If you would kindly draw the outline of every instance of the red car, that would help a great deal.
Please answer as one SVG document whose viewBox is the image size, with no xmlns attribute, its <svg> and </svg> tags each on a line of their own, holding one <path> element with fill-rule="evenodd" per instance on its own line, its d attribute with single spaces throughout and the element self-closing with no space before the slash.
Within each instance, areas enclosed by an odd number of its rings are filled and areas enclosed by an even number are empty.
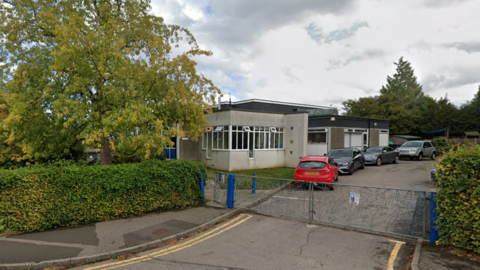
<svg viewBox="0 0 480 270">
<path fill-rule="evenodd" d="M 294 180 L 299 180 L 303 181 L 314 182 L 314 185 L 318 185 L 320 183 L 332 183 L 338 180 L 338 168 L 336 164 L 331 157 L 327 156 L 307 156 L 302 158 L 296 168 L 294 175 Z"/>
</svg>

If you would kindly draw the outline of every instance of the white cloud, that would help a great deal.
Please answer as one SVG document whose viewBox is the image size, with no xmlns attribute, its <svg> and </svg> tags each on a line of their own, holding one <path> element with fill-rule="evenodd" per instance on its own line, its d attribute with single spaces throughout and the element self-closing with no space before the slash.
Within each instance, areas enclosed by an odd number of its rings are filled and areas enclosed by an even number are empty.
<svg viewBox="0 0 480 270">
<path fill-rule="evenodd" d="M 480 1 L 456 0 L 388 1 L 366 0 L 304 0 L 298 1 L 276 0 L 264 1 L 248 0 L 153 0 L 152 12 L 165 18 L 166 22 L 186 27 L 193 33 L 201 47 L 214 53 L 213 57 L 197 57 L 198 68 L 228 95 L 229 91 L 234 99 L 258 98 L 323 105 L 341 106 L 341 102 L 348 99 L 377 95 L 388 75 L 394 75 L 395 63 L 401 57 L 410 62 L 425 92 L 436 99 L 448 95 L 449 99 L 458 105 L 472 99 L 480 83 L 480 77 L 476 74 L 480 67 L 480 36 L 476 34 L 480 28 L 480 23 L 474 10 L 480 10 Z"/>
</svg>

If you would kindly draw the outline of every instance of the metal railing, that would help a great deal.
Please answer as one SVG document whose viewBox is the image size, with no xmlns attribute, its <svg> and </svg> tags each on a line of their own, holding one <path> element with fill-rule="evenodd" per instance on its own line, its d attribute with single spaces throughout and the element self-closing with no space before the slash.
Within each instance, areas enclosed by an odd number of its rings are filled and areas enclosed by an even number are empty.
<svg viewBox="0 0 480 270">
<path fill-rule="evenodd" d="M 412 190 L 339 184 L 334 183 L 327 185 L 292 180 L 241 175 L 234 175 L 234 194 L 233 203 L 235 207 L 243 208 L 266 214 L 272 214 L 304 220 L 310 222 L 332 224 L 394 235 L 425 238 L 426 214 L 426 203 L 427 195 L 425 191 Z M 223 204 L 227 204 L 228 175 L 220 177 L 216 173 L 217 181 L 215 181 L 214 200 Z"/>
</svg>

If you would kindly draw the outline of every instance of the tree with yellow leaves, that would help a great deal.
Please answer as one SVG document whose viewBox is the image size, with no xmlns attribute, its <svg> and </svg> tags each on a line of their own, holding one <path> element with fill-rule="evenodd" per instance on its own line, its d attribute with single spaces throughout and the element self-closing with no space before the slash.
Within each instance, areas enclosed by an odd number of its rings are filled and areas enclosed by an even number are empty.
<svg viewBox="0 0 480 270">
<path fill-rule="evenodd" d="M 200 49 L 194 37 L 188 30 L 176 25 L 167 25 L 162 18 L 150 14 L 150 0 L 46 0 L 42 1 L 26 0 L 2 1 L 0 16 L 0 70 L 1 74 L 0 91 L 8 108 L 8 116 L 1 121 L 1 131 L 6 142 L 24 145 L 20 158 L 43 161 L 55 158 L 75 158 L 87 148 L 101 148 L 101 164 L 111 164 L 113 151 L 121 157 L 134 157 L 141 160 L 152 158 L 162 152 L 164 147 L 169 145 L 171 136 L 189 136 L 194 139 L 200 136 L 206 123 L 205 113 L 210 112 L 216 95 L 221 93 L 212 82 L 196 71 L 196 62 L 191 59 L 197 56 L 209 56 L 211 52 Z M 177 130 L 177 122 L 181 128 Z"/>
</svg>

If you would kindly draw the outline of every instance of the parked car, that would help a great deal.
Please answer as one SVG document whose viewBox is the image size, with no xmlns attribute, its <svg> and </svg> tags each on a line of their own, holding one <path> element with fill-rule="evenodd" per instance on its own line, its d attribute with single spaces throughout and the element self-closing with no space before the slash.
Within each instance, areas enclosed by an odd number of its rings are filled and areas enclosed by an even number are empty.
<svg viewBox="0 0 480 270">
<path fill-rule="evenodd" d="M 421 160 L 425 157 L 430 157 L 433 161 L 436 157 L 436 149 L 433 144 L 429 141 L 407 141 L 401 146 L 395 150 L 399 153 L 400 158 L 407 158 Z"/>
<path fill-rule="evenodd" d="M 393 148 L 386 146 L 375 146 L 373 147 L 368 147 L 363 150 L 363 154 L 365 158 L 365 164 L 373 164 L 379 166 L 385 163 L 398 163 L 399 161 L 399 152 L 396 152 Z"/>
<path fill-rule="evenodd" d="M 325 186 L 325 184 L 332 183 L 338 180 L 338 169 L 337 165 L 333 160 L 333 159 L 327 156 L 306 156 L 301 159 L 295 170 L 294 175 L 294 180 L 297 180 L 311 182 L 316 186 Z"/>
<path fill-rule="evenodd" d="M 355 170 L 359 169 L 364 169 L 365 165 L 365 159 L 362 153 L 359 149 L 352 147 L 348 148 L 339 148 L 330 150 L 327 154 L 327 156 L 331 157 L 338 165 L 339 172 L 343 174 L 347 174 L 352 175 Z"/>
</svg>

